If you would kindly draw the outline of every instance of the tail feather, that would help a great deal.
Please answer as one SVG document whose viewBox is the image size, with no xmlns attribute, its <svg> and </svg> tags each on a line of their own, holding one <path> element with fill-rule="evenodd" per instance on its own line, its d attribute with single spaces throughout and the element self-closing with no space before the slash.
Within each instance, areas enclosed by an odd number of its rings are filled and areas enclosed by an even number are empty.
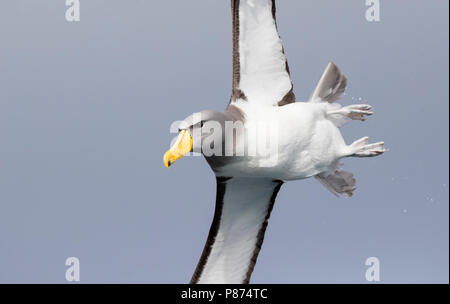
<svg viewBox="0 0 450 304">
<path fill-rule="evenodd" d="M 356 181 L 355 180 L 352 173 L 344 171 L 339 171 L 337 170 L 333 172 L 325 175 L 326 174 L 316 175 L 316 179 L 320 182 L 331 192 L 337 196 L 339 196 L 339 194 L 343 195 L 347 197 L 351 197 L 353 195 L 353 191 L 356 189 L 355 186 Z"/>
<path fill-rule="evenodd" d="M 327 66 L 316 88 L 311 97 L 310 102 L 327 102 L 331 103 L 338 100 L 344 92 L 347 84 L 347 80 L 345 76 L 341 73 L 338 67 L 331 61 Z"/>
</svg>

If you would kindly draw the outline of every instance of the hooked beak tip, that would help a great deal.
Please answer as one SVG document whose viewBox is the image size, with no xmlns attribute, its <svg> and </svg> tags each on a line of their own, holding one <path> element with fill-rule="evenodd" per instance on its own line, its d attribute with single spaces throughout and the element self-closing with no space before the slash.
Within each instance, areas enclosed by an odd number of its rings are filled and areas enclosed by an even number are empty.
<svg viewBox="0 0 450 304">
<path fill-rule="evenodd" d="M 172 165 L 172 161 L 169 158 L 167 154 L 167 152 L 164 156 L 164 158 L 163 162 L 166 168 L 168 168 Z"/>
<path fill-rule="evenodd" d="M 192 150 L 193 141 L 192 138 L 188 132 L 184 130 L 182 130 L 179 135 L 175 143 L 164 155 L 163 161 L 166 168 L 168 168 L 178 159 L 184 155 L 188 152 Z"/>
</svg>

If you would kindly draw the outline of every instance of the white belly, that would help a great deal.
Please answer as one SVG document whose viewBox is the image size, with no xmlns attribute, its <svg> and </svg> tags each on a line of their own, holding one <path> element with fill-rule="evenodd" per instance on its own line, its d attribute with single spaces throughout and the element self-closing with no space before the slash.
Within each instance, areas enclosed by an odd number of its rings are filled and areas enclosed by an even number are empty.
<svg viewBox="0 0 450 304">
<path fill-rule="evenodd" d="M 247 139 L 246 157 L 228 168 L 233 175 L 264 177 L 283 180 L 291 180 L 307 178 L 328 170 L 342 155 L 345 143 L 339 130 L 332 121 L 328 120 L 325 114 L 329 107 L 336 106 L 325 103 L 308 103 L 299 102 L 284 106 L 259 109 L 248 109 L 244 106 L 240 107 L 247 115 L 246 123 Z"/>
</svg>

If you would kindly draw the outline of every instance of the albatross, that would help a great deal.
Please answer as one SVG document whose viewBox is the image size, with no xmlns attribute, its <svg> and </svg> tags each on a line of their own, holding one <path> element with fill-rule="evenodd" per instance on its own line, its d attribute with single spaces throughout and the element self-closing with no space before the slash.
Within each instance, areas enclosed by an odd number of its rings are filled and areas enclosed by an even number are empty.
<svg viewBox="0 0 450 304">
<path fill-rule="evenodd" d="M 309 100 L 305 102 L 296 102 L 285 52 L 277 29 L 275 0 L 231 0 L 233 37 L 232 86 L 231 98 L 224 112 L 208 110 L 192 114 L 182 121 L 179 127 L 179 134 L 174 144 L 163 156 L 164 165 L 168 167 L 188 152 L 197 152 L 203 155 L 215 174 L 217 183 L 215 213 L 203 252 L 191 280 L 191 284 L 214 283 L 249 283 L 262 245 L 269 218 L 277 195 L 284 182 L 314 177 L 335 195 L 352 196 L 355 189 L 355 180 L 352 173 L 341 170 L 340 160 L 347 157 L 371 157 L 379 155 L 386 151 L 383 142 L 369 143 L 368 137 L 364 137 L 347 146 L 338 128 L 350 120 L 364 120 L 373 113 L 370 105 L 362 104 L 343 106 L 335 102 L 343 95 L 347 82 L 346 78 L 332 61 L 328 64 Z"/>
</svg>

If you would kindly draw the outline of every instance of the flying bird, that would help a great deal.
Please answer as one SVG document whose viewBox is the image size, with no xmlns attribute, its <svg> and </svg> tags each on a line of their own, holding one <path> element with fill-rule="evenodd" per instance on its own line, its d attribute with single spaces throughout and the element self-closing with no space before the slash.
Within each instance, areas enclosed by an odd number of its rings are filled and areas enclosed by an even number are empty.
<svg viewBox="0 0 450 304">
<path fill-rule="evenodd" d="M 296 102 L 288 65 L 283 46 L 277 30 L 275 0 L 231 0 L 233 36 L 232 86 L 231 99 L 226 109 L 222 112 L 208 110 L 190 115 L 180 124 L 178 136 L 174 144 L 164 155 L 164 163 L 167 168 L 187 152 L 201 152 L 216 175 L 217 185 L 215 213 L 204 249 L 190 283 L 249 283 L 262 245 L 269 218 L 277 195 L 284 182 L 314 177 L 335 195 L 352 196 L 355 189 L 353 174 L 340 169 L 340 160 L 347 157 L 371 157 L 379 155 L 386 151 L 383 142 L 369 144 L 368 137 L 364 137 L 347 146 L 338 128 L 351 119 L 364 121 L 372 113 L 370 105 L 358 104 L 343 107 L 335 102 L 343 95 L 347 82 L 346 78 L 332 61 L 328 64 L 309 100 L 305 102 Z"/>
</svg>

